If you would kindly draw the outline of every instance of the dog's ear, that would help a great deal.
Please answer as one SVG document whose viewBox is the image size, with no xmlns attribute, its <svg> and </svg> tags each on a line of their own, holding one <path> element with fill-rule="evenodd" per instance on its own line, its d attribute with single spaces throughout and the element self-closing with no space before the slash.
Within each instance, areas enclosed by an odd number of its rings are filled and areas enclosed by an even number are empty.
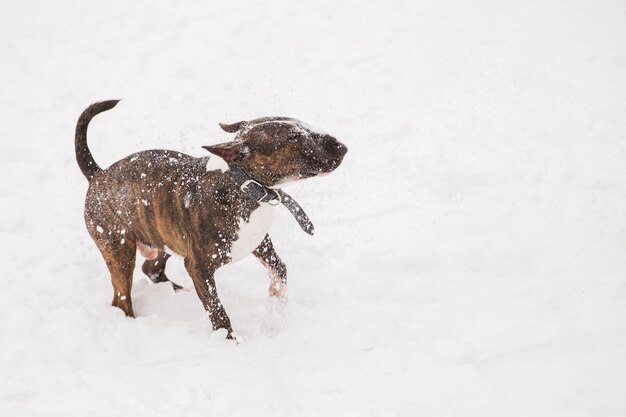
<svg viewBox="0 0 626 417">
<path fill-rule="evenodd" d="M 240 159 L 244 155 L 243 148 L 245 146 L 242 142 L 238 141 L 232 141 L 214 145 L 203 146 L 203 148 L 225 160 L 228 163 L 230 163 Z"/>
<path fill-rule="evenodd" d="M 241 121 L 236 123 L 231 124 L 219 123 L 219 126 L 225 131 L 229 133 L 235 133 L 239 131 L 243 128 L 244 128 L 247 122 L 245 121 Z"/>
</svg>

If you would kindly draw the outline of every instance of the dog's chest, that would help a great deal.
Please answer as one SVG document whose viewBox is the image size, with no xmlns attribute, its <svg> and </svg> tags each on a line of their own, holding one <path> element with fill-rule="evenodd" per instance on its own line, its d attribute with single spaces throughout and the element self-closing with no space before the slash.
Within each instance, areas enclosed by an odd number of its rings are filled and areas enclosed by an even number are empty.
<svg viewBox="0 0 626 417">
<path fill-rule="evenodd" d="M 231 254 L 231 262 L 236 262 L 242 259 L 256 249 L 260 244 L 268 232 L 272 222 L 275 207 L 267 203 L 260 203 L 259 207 L 251 213 L 247 222 L 243 219 L 239 219 L 237 238 L 232 243 L 230 252 Z"/>
</svg>

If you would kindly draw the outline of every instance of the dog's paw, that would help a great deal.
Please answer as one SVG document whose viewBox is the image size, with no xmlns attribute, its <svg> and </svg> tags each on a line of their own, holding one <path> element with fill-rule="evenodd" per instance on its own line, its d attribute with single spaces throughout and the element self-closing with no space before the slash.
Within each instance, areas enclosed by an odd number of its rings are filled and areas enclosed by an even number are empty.
<svg viewBox="0 0 626 417">
<path fill-rule="evenodd" d="M 277 280 L 271 282 L 269 289 L 269 296 L 274 298 L 279 301 L 283 303 L 287 303 L 288 297 L 287 284 Z"/>
<path fill-rule="evenodd" d="M 229 330 L 224 328 L 220 328 L 213 331 L 210 336 L 211 339 L 220 340 L 232 340 L 238 343 L 239 343 L 240 340 L 235 333 L 231 330 Z"/>
</svg>

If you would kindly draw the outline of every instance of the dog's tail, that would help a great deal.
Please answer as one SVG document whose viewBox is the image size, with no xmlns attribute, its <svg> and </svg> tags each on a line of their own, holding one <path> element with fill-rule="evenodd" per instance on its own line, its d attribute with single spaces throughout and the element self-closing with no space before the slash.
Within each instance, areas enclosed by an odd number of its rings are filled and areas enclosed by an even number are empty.
<svg viewBox="0 0 626 417">
<path fill-rule="evenodd" d="M 101 169 L 95 161 L 87 145 L 87 131 L 88 125 L 93 117 L 100 113 L 115 107 L 119 100 L 109 100 L 92 104 L 88 108 L 83 111 L 78 120 L 75 133 L 75 149 L 77 162 L 82 172 L 90 181 Z"/>
</svg>

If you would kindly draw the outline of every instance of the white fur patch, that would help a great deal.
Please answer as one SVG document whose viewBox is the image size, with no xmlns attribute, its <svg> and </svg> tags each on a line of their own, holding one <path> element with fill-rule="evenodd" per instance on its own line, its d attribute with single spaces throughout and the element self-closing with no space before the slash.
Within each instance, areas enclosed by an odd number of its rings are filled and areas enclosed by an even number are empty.
<svg viewBox="0 0 626 417">
<path fill-rule="evenodd" d="M 206 165 L 206 169 L 207 173 L 209 171 L 220 170 L 221 172 L 225 172 L 229 171 L 229 167 L 227 163 L 221 158 L 215 155 L 210 155 Z"/>
<path fill-rule="evenodd" d="M 269 229 L 273 219 L 274 207 L 267 203 L 260 203 L 259 207 L 251 213 L 249 222 L 245 222 L 242 218 L 239 222 L 239 229 L 237 233 L 237 239 L 232 244 L 230 252 L 231 262 L 236 262 L 242 259 L 256 249 L 262 241 Z"/>
</svg>

